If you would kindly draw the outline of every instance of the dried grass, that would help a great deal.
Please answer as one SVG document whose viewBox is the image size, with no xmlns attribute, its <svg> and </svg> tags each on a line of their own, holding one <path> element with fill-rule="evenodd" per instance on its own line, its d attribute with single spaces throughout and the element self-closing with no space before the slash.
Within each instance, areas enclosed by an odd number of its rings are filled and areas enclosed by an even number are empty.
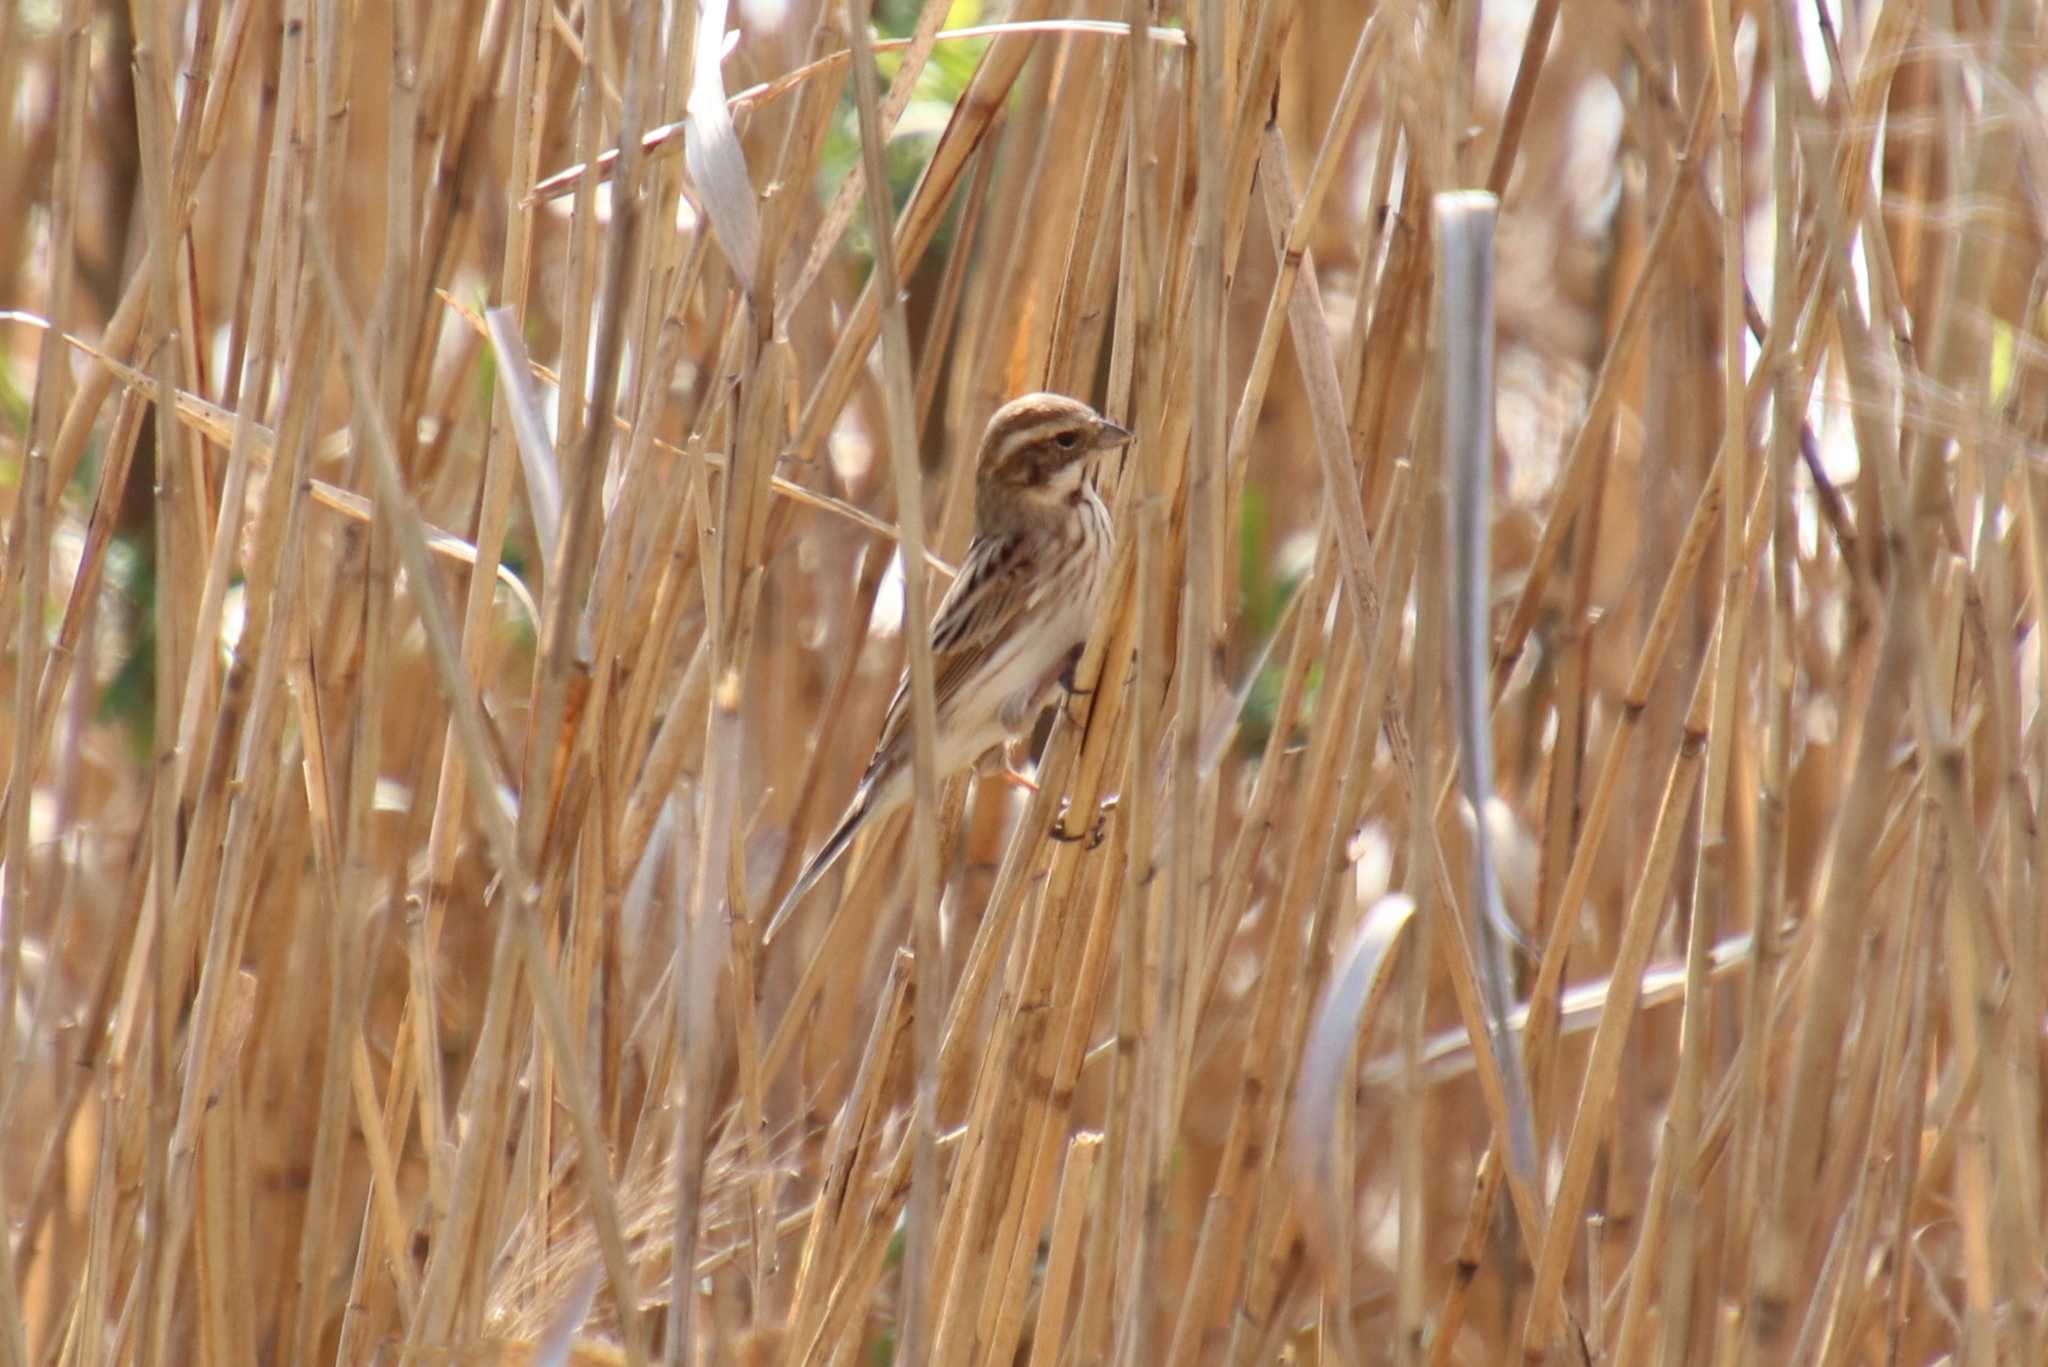
<svg viewBox="0 0 2048 1367">
<path fill-rule="evenodd" d="M 2048 594 L 2048 10 L 2037 4 L 1446 3 L 890 3 L 780 5 L 145 3 L 0 4 L 0 626 L 7 792 L 0 818 L 0 1362 L 773 1362 L 2030 1363 L 2048 1360 L 2041 1045 L 2048 977 L 2048 666 L 2037 625 Z M 1119 554 L 1076 697 L 1043 731 L 1035 797 L 970 777 L 931 783 L 767 944 L 762 918 L 850 789 L 918 625 L 968 538 L 973 442 L 1004 396 L 1045 385 L 1085 395 L 1139 434 L 1111 485 Z"/>
</svg>

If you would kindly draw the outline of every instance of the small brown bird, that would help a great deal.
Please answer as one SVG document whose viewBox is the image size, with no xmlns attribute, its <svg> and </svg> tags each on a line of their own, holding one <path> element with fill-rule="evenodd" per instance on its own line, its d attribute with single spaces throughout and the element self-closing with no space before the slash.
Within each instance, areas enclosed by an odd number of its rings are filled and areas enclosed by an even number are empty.
<svg viewBox="0 0 2048 1367">
<path fill-rule="evenodd" d="M 974 536 L 962 570 L 939 607 L 931 629 L 937 733 L 936 774 L 943 779 L 969 766 L 989 749 L 1025 734 L 1060 683 L 1068 684 L 1092 625 L 1111 556 L 1112 523 L 1094 485 L 1091 455 L 1129 442 L 1131 433 L 1072 397 L 1036 392 L 1009 401 L 991 417 L 978 452 Z M 768 925 L 766 939 L 773 938 L 798 903 L 839 858 L 864 826 L 903 805 L 912 796 L 911 714 L 907 666 L 885 716 L 876 748 L 843 819 L 798 876 Z"/>
</svg>

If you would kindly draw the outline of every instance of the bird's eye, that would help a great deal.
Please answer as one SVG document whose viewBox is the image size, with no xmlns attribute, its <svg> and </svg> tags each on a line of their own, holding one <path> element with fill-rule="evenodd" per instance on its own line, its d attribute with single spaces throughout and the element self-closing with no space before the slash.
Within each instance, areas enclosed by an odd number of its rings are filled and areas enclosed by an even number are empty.
<svg viewBox="0 0 2048 1367">
<path fill-rule="evenodd" d="M 1070 430 L 1059 433 L 1055 438 L 1056 445 L 1064 449 L 1072 449 L 1078 443 L 1079 437 L 1078 433 Z"/>
</svg>

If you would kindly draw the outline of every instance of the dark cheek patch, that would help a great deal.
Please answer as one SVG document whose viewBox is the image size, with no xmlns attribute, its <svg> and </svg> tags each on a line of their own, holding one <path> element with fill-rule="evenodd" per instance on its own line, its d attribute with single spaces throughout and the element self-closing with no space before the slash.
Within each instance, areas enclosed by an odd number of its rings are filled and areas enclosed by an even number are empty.
<svg viewBox="0 0 2048 1367">
<path fill-rule="evenodd" d="M 1035 449 L 1018 462 L 1018 470 L 1028 488 L 1040 486 L 1052 478 L 1055 461 L 1044 452 Z"/>
</svg>

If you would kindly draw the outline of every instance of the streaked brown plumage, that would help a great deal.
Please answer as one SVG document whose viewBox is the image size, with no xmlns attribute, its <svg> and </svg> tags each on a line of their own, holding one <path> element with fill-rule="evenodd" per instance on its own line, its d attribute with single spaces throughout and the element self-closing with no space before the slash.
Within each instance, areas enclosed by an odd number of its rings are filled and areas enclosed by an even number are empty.
<svg viewBox="0 0 2048 1367">
<path fill-rule="evenodd" d="M 991 416 L 976 460 L 975 535 L 959 575 L 938 609 L 931 628 L 938 744 L 936 772 L 943 779 L 965 768 L 990 749 L 1026 731 L 1077 659 L 1091 627 L 1112 551 L 1110 517 L 1094 487 L 1090 456 L 1128 441 L 1130 434 L 1076 399 L 1036 392 L 1012 400 Z M 769 939 L 867 824 L 906 803 L 911 795 L 912 746 L 907 668 L 885 715 L 876 749 L 842 820 L 797 877 L 767 927 Z"/>
</svg>

